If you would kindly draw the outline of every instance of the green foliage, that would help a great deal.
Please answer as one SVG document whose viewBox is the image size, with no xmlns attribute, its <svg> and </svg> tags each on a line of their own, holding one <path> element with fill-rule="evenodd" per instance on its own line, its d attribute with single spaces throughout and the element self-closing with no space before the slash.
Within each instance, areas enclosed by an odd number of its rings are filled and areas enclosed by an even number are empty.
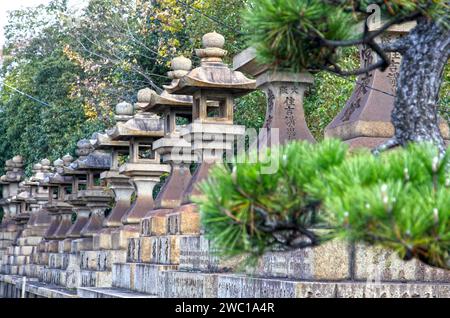
<svg viewBox="0 0 450 318">
<path fill-rule="evenodd" d="M 322 180 L 314 182 L 316 189 L 322 189 L 320 196 L 324 201 L 324 216 L 336 229 L 336 235 L 356 242 L 363 241 L 372 244 L 381 244 L 398 252 L 403 259 L 418 258 L 429 264 L 440 267 L 450 267 L 450 175 L 448 169 L 450 162 L 450 150 L 441 160 L 436 148 L 430 145 L 418 145 L 410 144 L 407 149 L 385 153 L 378 159 L 367 152 L 350 157 L 339 167 L 335 169 Z"/>
<path fill-rule="evenodd" d="M 387 19 L 409 16 L 415 12 L 437 20 L 445 26 L 449 25 L 449 7 L 445 0 L 430 1 L 426 0 L 394 0 L 390 1 L 380 0 L 253 0 L 244 15 L 245 29 L 249 31 L 248 40 L 250 44 L 256 48 L 259 60 L 275 67 L 299 70 L 307 69 L 312 70 L 320 70 L 323 66 L 339 62 L 341 50 L 324 44 L 320 39 L 333 40 L 348 40 L 358 36 L 357 25 L 366 18 L 367 6 L 375 4 L 381 8 L 380 13 Z"/>
<path fill-rule="evenodd" d="M 450 175 L 448 169 L 450 162 L 450 150 L 444 158 L 439 158 L 437 149 L 429 144 L 413 145 L 375 157 L 367 151 L 348 153 L 345 145 L 337 141 L 328 139 L 314 145 L 303 142 L 294 142 L 278 150 L 272 149 L 273 156 L 280 159 L 280 168 L 271 174 L 263 174 L 264 163 L 235 163 L 231 169 L 227 166 L 219 166 L 214 169 L 209 178 L 199 187 L 205 196 L 198 200 L 206 235 L 211 239 L 217 250 L 227 256 L 248 253 L 256 258 L 267 251 L 312 246 L 316 244 L 305 244 L 295 236 L 297 228 L 307 241 L 311 239 L 311 233 L 317 236 L 317 244 L 335 237 L 378 245 L 395 250 L 405 260 L 417 258 L 432 266 L 449 268 L 450 234 Z M 274 231 L 274 225 L 282 225 L 279 231 Z"/>
<path fill-rule="evenodd" d="M 237 99 L 234 112 L 234 123 L 238 125 L 243 125 L 248 128 L 253 128 L 257 129 L 262 127 L 264 122 L 266 109 L 266 99 L 265 94 L 261 91 L 256 91 Z"/>
<path fill-rule="evenodd" d="M 233 255 L 245 252 L 258 256 L 269 250 L 283 248 L 285 244 L 278 239 L 281 232 L 273 233 L 264 229 L 272 223 L 282 223 L 287 221 L 298 222 L 303 228 L 307 228 L 315 224 L 314 217 L 317 205 L 317 200 L 309 195 L 306 188 L 310 181 L 316 178 L 344 160 L 346 148 L 343 144 L 334 140 L 328 140 L 322 143 L 313 145 L 306 142 L 294 142 L 280 149 L 274 148 L 268 151 L 268 156 L 281 165 L 274 173 L 263 173 L 268 163 L 244 163 L 234 164 L 231 172 L 227 165 L 222 165 L 213 169 L 209 177 L 200 187 L 205 196 L 197 201 L 201 210 L 202 222 L 206 230 L 206 234 L 218 248 L 220 252 L 226 255 Z"/>
<path fill-rule="evenodd" d="M 249 9 L 244 16 L 247 27 L 251 32 L 249 39 L 251 45 L 256 48 L 259 60 L 263 63 L 282 68 L 291 68 L 298 71 L 305 69 L 318 69 L 326 59 L 335 61 L 335 49 L 318 45 L 316 41 L 311 39 L 311 34 L 316 34 L 327 39 L 340 40 L 349 38 L 352 25 L 354 21 L 352 15 L 344 11 L 342 6 L 327 3 L 327 1 L 311 0 L 258 0 L 253 2 Z"/>
<path fill-rule="evenodd" d="M 344 77 L 338 76 L 329 72 L 322 71 L 315 74 L 314 79 L 314 83 L 305 94 L 304 102 L 305 116 L 310 130 L 317 140 L 322 140 L 324 137 L 324 132 L 326 127 L 337 115 L 343 108 L 350 97 L 355 87 L 356 77 Z M 343 49 L 340 64 L 344 69 L 355 69 L 359 67 L 359 52 L 357 48 L 353 47 Z"/>
</svg>

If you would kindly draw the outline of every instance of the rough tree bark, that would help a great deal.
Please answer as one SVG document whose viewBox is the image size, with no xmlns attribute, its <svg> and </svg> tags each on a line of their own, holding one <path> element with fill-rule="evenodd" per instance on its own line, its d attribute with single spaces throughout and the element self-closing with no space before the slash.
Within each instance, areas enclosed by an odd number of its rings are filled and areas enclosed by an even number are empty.
<svg viewBox="0 0 450 318">
<path fill-rule="evenodd" d="M 443 70 L 449 58 L 450 50 L 450 32 L 435 22 L 422 17 L 417 20 L 417 25 L 409 34 L 393 43 L 384 47 L 383 51 L 390 52 L 396 51 L 402 53 L 402 60 L 397 85 L 397 91 L 392 114 L 392 120 L 395 130 L 394 137 L 373 151 L 376 153 L 399 145 L 404 146 L 410 142 L 416 142 L 429 141 L 438 146 L 441 153 L 445 152 L 444 140 L 439 128 L 438 115 L 438 108 L 439 92 L 442 81 Z"/>
</svg>

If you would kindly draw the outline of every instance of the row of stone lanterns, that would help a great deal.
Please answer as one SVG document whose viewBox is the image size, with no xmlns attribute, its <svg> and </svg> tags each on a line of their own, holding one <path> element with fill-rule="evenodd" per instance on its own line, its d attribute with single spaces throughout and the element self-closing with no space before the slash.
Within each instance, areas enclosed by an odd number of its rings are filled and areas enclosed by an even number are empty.
<svg viewBox="0 0 450 318">
<path fill-rule="evenodd" d="M 222 60 L 226 54 L 223 36 L 214 32 L 203 36 L 203 48 L 195 51 L 201 62 L 194 70 L 189 59 L 180 56 L 172 61 L 172 71 L 168 74 L 172 81 L 161 94 L 145 88 L 137 93 L 137 104 L 121 103 L 116 106 L 116 126 L 78 142 L 75 159 L 68 154 L 52 163 L 45 159 L 33 167 L 33 176 L 24 183 L 23 158 L 15 157 L 6 163 L 6 175 L 0 178 L 3 189 L 3 198 L 0 202 L 5 214 L 0 231 L 0 256 L 3 260 L 1 274 L 23 275 L 42 282 L 72 288 L 109 287 L 113 286 L 159 294 L 156 272 L 161 272 L 167 283 L 178 280 L 178 269 L 219 270 L 201 231 L 199 213 L 192 199 L 201 194 L 196 186 L 207 177 L 212 166 L 221 161 L 224 155 L 233 151 L 233 144 L 236 137 L 245 135 L 245 127 L 233 124 L 234 99 L 260 88 L 267 95 L 267 111 L 264 127 L 269 129 L 270 134 L 265 133 L 259 138 L 270 144 L 285 143 L 291 140 L 314 140 L 306 124 L 303 108 L 304 92 L 314 79 L 308 72 L 297 74 L 275 71 L 256 63 L 254 50 L 249 49 L 234 58 L 234 69 L 229 68 Z M 365 86 L 358 85 L 354 95 L 338 118 L 340 122 L 354 121 L 372 107 L 369 102 L 355 106 L 353 100 L 370 100 L 360 88 L 389 80 L 391 74 L 377 71 L 370 76 L 378 79 L 374 82 L 363 80 Z M 335 120 L 328 128 L 328 135 L 342 136 L 342 130 Z M 153 199 L 154 188 L 164 174 L 168 176 L 157 197 Z M 193 162 L 197 167 L 191 176 L 190 166 Z M 361 138 L 353 133 L 343 139 Z M 372 145 L 372 141 L 361 143 L 357 141 L 355 145 Z M 255 76 L 256 80 L 249 79 L 242 72 Z M 376 115 L 371 122 L 378 123 Z"/>
</svg>

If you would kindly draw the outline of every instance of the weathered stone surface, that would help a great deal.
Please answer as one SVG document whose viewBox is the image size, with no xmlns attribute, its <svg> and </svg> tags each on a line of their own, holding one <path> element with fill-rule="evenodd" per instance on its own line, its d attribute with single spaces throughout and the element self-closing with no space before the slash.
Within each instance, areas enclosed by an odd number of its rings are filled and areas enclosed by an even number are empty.
<svg viewBox="0 0 450 318">
<path fill-rule="evenodd" d="M 203 236 L 191 236 L 188 235 L 180 237 L 180 269 L 185 270 L 194 271 L 213 272 L 230 271 L 237 268 L 242 260 L 241 258 L 221 259 L 210 246 L 210 242 Z"/>
<path fill-rule="evenodd" d="M 48 267 L 54 269 L 66 269 L 68 265 L 69 261 L 69 255 L 67 254 L 53 253 L 49 253 L 48 256 Z"/>
<path fill-rule="evenodd" d="M 160 273 L 159 278 L 159 283 L 160 289 L 158 295 L 159 297 L 170 298 L 217 298 L 217 274 L 213 274 L 175 271 L 165 271 Z"/>
<path fill-rule="evenodd" d="M 155 298 L 156 296 L 135 292 L 126 289 L 112 288 L 91 288 L 83 287 L 77 289 L 77 293 L 78 297 L 83 298 Z"/>
<path fill-rule="evenodd" d="M 173 234 L 186 235 L 191 234 L 195 235 L 200 233 L 200 217 L 199 213 L 195 210 L 191 209 L 190 205 L 186 205 L 181 207 L 174 212 L 167 215 L 168 233 Z"/>
<path fill-rule="evenodd" d="M 115 287 L 128 289 L 135 290 L 135 276 L 136 264 L 130 263 L 126 263 L 124 264 L 116 264 L 113 266 L 112 277 L 112 286 Z"/>
<path fill-rule="evenodd" d="M 112 244 L 112 249 L 116 250 L 123 249 L 127 249 L 128 247 L 128 240 L 132 238 L 136 238 L 139 237 L 139 228 L 136 226 L 126 226 L 124 227 L 116 230 L 112 232 L 111 236 Z"/>
<path fill-rule="evenodd" d="M 158 295 L 160 292 L 159 277 L 163 271 L 172 270 L 176 270 L 178 266 L 174 265 L 163 265 L 147 264 L 140 263 L 136 264 L 134 282 L 135 280 L 135 285 L 133 290 L 140 292 L 149 294 L 154 295 Z"/>
<path fill-rule="evenodd" d="M 400 259 L 395 252 L 381 248 L 362 245 L 357 245 L 355 255 L 355 278 L 359 280 L 376 281 L 407 281 L 411 282 L 430 281 L 450 283 L 450 271 L 431 267 L 417 260 L 413 260 L 406 262 Z"/>
<path fill-rule="evenodd" d="M 226 275 L 220 274 L 218 277 L 218 289 L 217 296 L 220 298 L 292 298 L 296 296 L 296 283 L 297 282 L 273 279 L 261 279 L 244 276 L 232 275 Z"/>
<path fill-rule="evenodd" d="M 146 261 L 157 264 L 179 264 L 180 250 L 179 243 L 181 237 L 173 235 L 167 235 L 165 236 L 159 236 L 145 237 L 133 239 L 130 239 L 127 254 L 127 260 L 130 262 L 144 262 Z"/>
<path fill-rule="evenodd" d="M 111 271 L 114 263 L 125 263 L 126 259 L 126 251 L 118 250 L 106 250 L 101 251 L 84 251 L 80 253 L 81 265 L 80 264 L 81 269 L 85 270 L 102 271 Z"/>
<path fill-rule="evenodd" d="M 94 271 L 82 270 L 81 273 L 81 287 L 111 287 L 112 285 L 112 272 L 110 271 Z"/>
</svg>

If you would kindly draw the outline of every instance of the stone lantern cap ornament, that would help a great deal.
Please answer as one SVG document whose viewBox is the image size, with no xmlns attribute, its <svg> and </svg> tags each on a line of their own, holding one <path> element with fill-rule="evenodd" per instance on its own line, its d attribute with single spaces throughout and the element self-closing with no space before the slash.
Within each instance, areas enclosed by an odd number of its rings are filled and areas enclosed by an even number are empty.
<svg viewBox="0 0 450 318">
<path fill-rule="evenodd" d="M 157 114 L 141 112 L 150 102 L 154 91 L 148 88 L 139 91 L 138 93 L 136 106 L 139 111 L 134 116 L 130 116 L 127 121 L 118 121 L 117 124 L 106 132 L 109 137 L 113 140 L 129 140 L 136 137 L 141 137 L 156 138 L 161 137 L 164 135 L 162 122 Z M 118 110 L 123 111 L 122 106 L 120 107 L 116 107 L 116 112 Z"/>
<path fill-rule="evenodd" d="M 87 155 L 79 158 L 70 165 L 73 169 L 82 170 L 101 170 L 99 171 L 109 170 L 111 165 L 111 154 L 103 150 L 93 148 L 97 140 L 98 133 L 94 133 L 89 141 L 89 146 L 84 142 L 80 145 L 83 147 L 82 150 L 87 149 L 91 150 Z"/>
<path fill-rule="evenodd" d="M 176 85 L 166 87 L 167 92 L 172 94 L 193 95 L 193 121 L 210 122 L 219 122 L 232 124 L 233 118 L 233 98 L 241 96 L 253 91 L 256 87 L 256 82 L 246 77 L 240 72 L 234 71 L 225 64 L 221 59 L 228 53 L 223 48 L 225 41 L 224 37 L 216 32 L 204 34 L 202 39 L 203 49 L 196 49 L 196 55 L 201 58 L 201 65 L 179 79 Z M 215 101 L 219 104 L 219 109 L 211 109 L 211 102 Z"/>
</svg>

